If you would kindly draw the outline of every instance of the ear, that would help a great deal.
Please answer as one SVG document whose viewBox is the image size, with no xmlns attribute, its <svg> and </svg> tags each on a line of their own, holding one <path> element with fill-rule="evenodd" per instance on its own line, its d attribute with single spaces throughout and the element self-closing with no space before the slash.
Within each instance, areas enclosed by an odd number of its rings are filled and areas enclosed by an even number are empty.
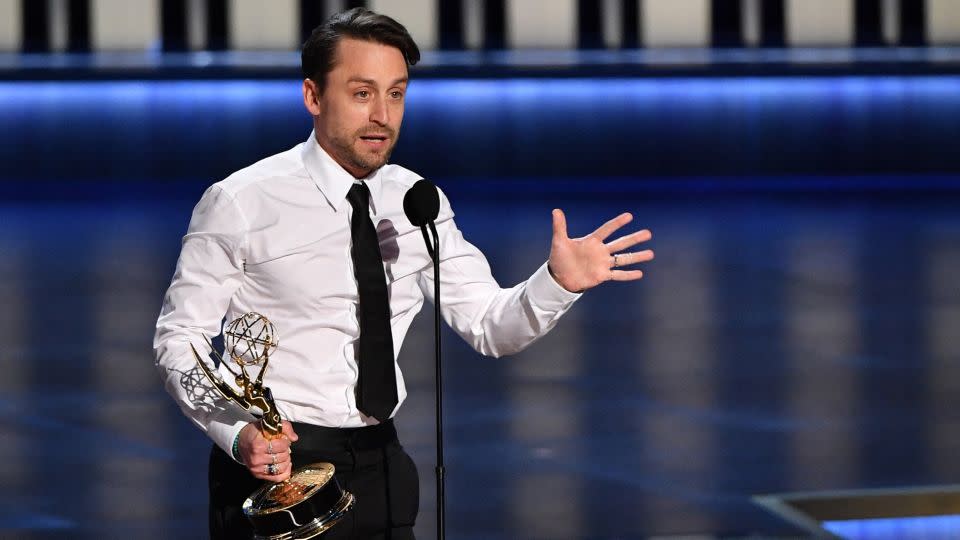
<svg viewBox="0 0 960 540">
<path fill-rule="evenodd" d="M 309 111 L 312 116 L 320 116 L 321 110 L 319 103 L 319 96 L 317 84 L 310 79 L 304 79 L 302 87 L 305 108 Z"/>
</svg>

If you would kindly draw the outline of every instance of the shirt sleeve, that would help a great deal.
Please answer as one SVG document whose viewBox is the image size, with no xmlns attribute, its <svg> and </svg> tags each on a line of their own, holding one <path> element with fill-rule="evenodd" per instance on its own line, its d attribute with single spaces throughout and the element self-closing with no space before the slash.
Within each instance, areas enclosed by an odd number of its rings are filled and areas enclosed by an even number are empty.
<svg viewBox="0 0 960 540">
<path fill-rule="evenodd" d="M 519 352 L 547 333 L 582 294 L 567 291 L 555 281 L 549 272 L 546 262 L 525 281 L 510 288 L 501 288 L 492 275 L 489 265 L 484 255 L 465 239 L 454 223 L 452 210 L 446 197 L 441 193 L 441 209 L 436 224 L 440 245 L 441 314 L 446 322 L 477 351 L 485 355 L 497 357 Z M 432 301 L 435 295 L 432 264 L 420 274 L 419 285 L 424 295 Z"/>
<path fill-rule="evenodd" d="M 205 192 L 193 212 L 173 278 L 165 296 L 154 336 L 155 361 L 165 387 L 189 419 L 198 426 L 231 457 L 233 440 L 243 426 L 255 418 L 238 405 L 221 397 L 199 369 L 191 348 L 192 343 L 202 356 L 208 352 L 207 340 L 220 333 L 222 320 L 233 294 L 241 284 L 246 244 L 246 223 L 233 197 L 214 184 Z"/>
</svg>

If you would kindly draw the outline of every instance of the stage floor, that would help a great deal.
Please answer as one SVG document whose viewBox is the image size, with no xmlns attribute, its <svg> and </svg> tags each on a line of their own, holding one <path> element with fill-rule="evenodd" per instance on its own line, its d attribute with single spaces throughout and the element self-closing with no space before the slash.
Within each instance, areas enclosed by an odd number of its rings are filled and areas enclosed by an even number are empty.
<svg viewBox="0 0 960 540">
<path fill-rule="evenodd" d="M 566 209 L 571 234 L 584 234 L 622 210 L 635 212 L 637 226 L 652 228 L 657 256 L 641 283 L 610 283 L 585 295 L 552 333 L 515 358 L 484 359 L 444 329 L 448 539 L 628 539 L 658 535 L 799 536 L 805 533 L 752 502 L 751 496 L 778 493 L 960 484 L 960 212 L 960 195 L 799 193 L 643 192 L 591 197 L 552 195 L 547 181 L 541 194 L 529 189 L 506 199 L 449 186 L 460 227 L 487 255 L 500 282 L 507 287 L 525 278 L 545 260 L 549 248 L 551 207 Z M 205 186 L 198 185 L 193 196 L 171 200 L 130 197 L 108 201 L 0 203 L 0 481 L 0 538 L 200 538 L 206 533 L 206 463 L 210 442 L 185 419 L 161 387 L 150 350 L 153 328 L 193 203 Z M 414 324 L 400 359 L 411 395 L 397 418 L 402 441 L 419 465 L 422 491 L 418 538 L 435 537 L 432 323 L 428 309 Z"/>
</svg>

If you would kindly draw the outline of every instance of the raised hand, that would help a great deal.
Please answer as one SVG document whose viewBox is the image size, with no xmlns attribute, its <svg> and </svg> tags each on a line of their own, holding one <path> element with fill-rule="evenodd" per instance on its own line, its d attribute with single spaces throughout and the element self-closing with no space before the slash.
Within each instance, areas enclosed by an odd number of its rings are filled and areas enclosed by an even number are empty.
<svg viewBox="0 0 960 540">
<path fill-rule="evenodd" d="M 568 237 L 565 215 L 560 209 L 554 209 L 553 214 L 553 236 L 548 267 L 556 281 L 567 290 L 573 292 L 582 292 L 608 280 L 629 281 L 640 279 L 644 273 L 639 270 L 618 270 L 618 268 L 652 260 L 655 256 L 651 249 L 629 252 L 624 251 L 640 243 L 650 240 L 652 236 L 651 232 L 645 229 L 620 237 L 607 243 L 606 239 L 633 219 L 631 213 L 624 213 L 612 219 L 587 236 L 572 239 Z"/>
</svg>

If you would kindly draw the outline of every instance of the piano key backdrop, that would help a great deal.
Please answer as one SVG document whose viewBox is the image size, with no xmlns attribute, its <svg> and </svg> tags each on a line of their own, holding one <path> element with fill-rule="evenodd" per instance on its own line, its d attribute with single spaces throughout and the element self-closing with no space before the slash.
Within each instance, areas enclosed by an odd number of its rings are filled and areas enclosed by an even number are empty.
<svg viewBox="0 0 960 540">
<path fill-rule="evenodd" d="M 0 0 L 0 51 L 45 52 L 49 51 L 180 50 L 295 50 L 312 28 L 328 15 L 342 8 L 363 5 L 395 17 L 406 25 L 423 49 L 612 48 L 712 46 L 883 46 L 960 43 L 960 2 L 949 0 L 285 0 Z"/>
</svg>

